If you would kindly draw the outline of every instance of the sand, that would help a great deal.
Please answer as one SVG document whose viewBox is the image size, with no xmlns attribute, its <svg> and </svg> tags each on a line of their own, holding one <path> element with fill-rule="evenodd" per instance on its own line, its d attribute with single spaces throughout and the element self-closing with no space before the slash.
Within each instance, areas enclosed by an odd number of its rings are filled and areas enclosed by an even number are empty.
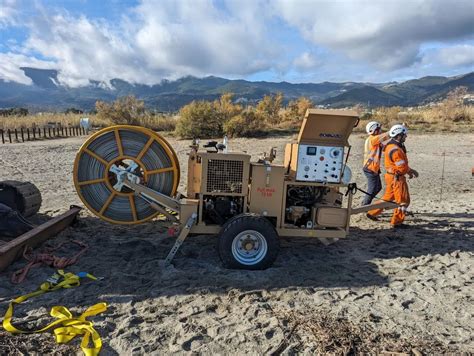
<svg viewBox="0 0 474 356">
<path fill-rule="evenodd" d="M 164 268 L 162 261 L 175 241 L 167 236 L 167 223 L 158 221 L 136 226 L 115 226 L 99 220 L 86 210 L 82 211 L 78 223 L 46 244 L 53 245 L 73 239 L 88 242 L 90 249 L 77 264 L 67 269 L 74 272 L 85 271 L 104 278 L 97 282 L 85 282 L 78 288 L 44 295 L 22 305 L 16 312 L 17 320 L 29 320 L 35 325 L 49 321 L 48 310 L 54 305 L 65 305 L 78 312 L 100 301 L 108 302 L 108 312 L 92 318 L 104 342 L 103 354 L 196 353 L 273 353 L 316 352 L 325 353 L 398 351 L 432 353 L 474 351 L 474 178 L 470 175 L 474 162 L 474 134 L 410 134 L 407 144 L 411 166 L 420 172 L 420 179 L 409 181 L 412 199 L 411 216 L 407 219 L 410 229 L 394 232 L 389 229 L 389 215 L 385 215 L 382 222 L 373 222 L 355 215 L 349 237 L 327 247 L 311 238 L 282 238 L 280 254 L 273 267 L 263 271 L 240 271 L 223 269 L 217 253 L 215 236 L 192 236 L 185 242 L 171 266 Z M 72 204 L 82 205 L 74 190 L 71 173 L 74 156 L 84 137 L 0 146 L 0 179 L 30 180 L 39 187 L 43 196 L 42 214 L 53 216 L 65 211 Z M 0 336 L 0 354 L 15 352 L 55 352 L 68 354 L 79 351 L 78 341 L 67 347 L 54 345 L 51 334 L 11 337 L 2 332 Z M 4 312 L 11 298 L 33 290 L 54 271 L 45 266 L 33 270 L 23 284 L 13 286 L 9 280 L 11 273 L 26 264 L 21 259 L 0 275 L 0 313 Z M 250 150 L 254 159 L 274 145 L 279 155 L 276 162 L 282 162 L 284 145 L 291 137 L 231 140 L 231 150 Z M 364 180 L 359 168 L 362 155 L 363 136 L 355 135 L 350 139 L 353 147 L 349 163 L 354 173 L 354 181 L 364 188 Z M 179 155 L 183 178 L 189 142 L 168 138 Z M 444 183 L 441 200 L 440 192 L 443 152 L 446 152 Z M 78 249 L 71 244 L 64 256 Z M 360 204 L 363 195 L 357 194 L 355 204 Z M 184 191 L 184 180 L 179 188 Z"/>
</svg>

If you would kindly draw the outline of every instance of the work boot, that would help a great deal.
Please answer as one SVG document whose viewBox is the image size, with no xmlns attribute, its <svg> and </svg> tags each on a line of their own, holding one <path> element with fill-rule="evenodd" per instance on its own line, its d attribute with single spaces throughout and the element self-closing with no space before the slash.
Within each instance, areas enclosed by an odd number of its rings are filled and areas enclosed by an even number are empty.
<svg viewBox="0 0 474 356">
<path fill-rule="evenodd" d="M 400 229 L 406 229 L 410 228 L 410 226 L 402 223 L 403 224 L 391 225 L 391 229 L 395 230 Z"/>
<path fill-rule="evenodd" d="M 380 221 L 378 220 L 380 219 L 375 216 L 368 213 L 367 212 L 366 217 L 373 221 Z"/>
</svg>

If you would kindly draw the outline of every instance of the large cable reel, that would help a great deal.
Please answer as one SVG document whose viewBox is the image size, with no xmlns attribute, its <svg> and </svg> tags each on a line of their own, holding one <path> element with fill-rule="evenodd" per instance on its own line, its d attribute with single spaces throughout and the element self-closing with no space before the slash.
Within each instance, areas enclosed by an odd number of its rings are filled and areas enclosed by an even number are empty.
<svg viewBox="0 0 474 356">
<path fill-rule="evenodd" d="M 180 175 L 179 164 L 176 154 L 170 145 L 163 137 L 151 130 L 139 126 L 119 125 L 103 129 L 92 135 L 81 147 L 75 158 L 73 175 L 75 187 L 80 198 L 90 211 L 102 219 L 109 222 L 119 224 L 138 224 L 151 219 L 159 213 L 152 208 L 148 202 L 141 197 L 136 196 L 131 189 L 118 183 L 117 173 L 126 171 L 139 178 L 141 184 L 165 195 L 174 196 L 178 187 Z"/>
</svg>

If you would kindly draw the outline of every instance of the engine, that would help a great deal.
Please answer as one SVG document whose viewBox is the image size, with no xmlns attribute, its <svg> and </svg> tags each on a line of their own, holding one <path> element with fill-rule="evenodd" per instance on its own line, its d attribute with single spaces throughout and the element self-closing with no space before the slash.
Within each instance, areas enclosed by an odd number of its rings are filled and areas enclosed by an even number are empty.
<svg viewBox="0 0 474 356">
<path fill-rule="evenodd" d="M 315 223 L 316 208 L 323 206 L 342 207 L 342 194 L 335 188 L 293 185 L 289 187 L 287 191 L 286 201 L 285 222 L 300 227 L 312 228 Z"/>
<path fill-rule="evenodd" d="M 241 197 L 223 196 L 205 196 L 203 202 L 203 221 L 208 224 L 214 224 L 223 225 L 226 221 L 234 216 L 239 214 L 243 212 L 243 200 Z"/>
</svg>

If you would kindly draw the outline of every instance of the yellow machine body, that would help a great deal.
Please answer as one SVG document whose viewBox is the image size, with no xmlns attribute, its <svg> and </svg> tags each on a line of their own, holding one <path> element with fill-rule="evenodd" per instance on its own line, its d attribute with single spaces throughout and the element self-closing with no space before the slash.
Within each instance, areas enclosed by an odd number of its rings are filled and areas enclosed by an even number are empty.
<svg viewBox="0 0 474 356">
<path fill-rule="evenodd" d="M 80 148 L 74 164 L 74 183 L 80 198 L 93 213 L 102 219 L 116 224 L 138 224 L 152 219 L 160 214 L 180 225 L 180 233 L 176 243 L 167 258 L 168 263 L 188 234 L 219 234 L 221 243 L 219 249 L 222 261 L 227 267 L 259 269 L 268 267 L 277 258 L 277 236 L 301 236 L 318 238 L 325 244 L 347 236 L 351 215 L 375 208 L 394 208 L 396 204 L 388 202 L 352 209 L 352 189 L 348 189 L 345 201 L 341 190 L 349 187 L 350 171 L 346 165 L 350 150 L 348 139 L 359 118 L 355 111 L 309 109 L 304 118 L 297 140 L 286 145 L 283 165 L 273 164 L 274 152 L 253 163 L 247 153 L 227 152 L 225 144 L 210 143 L 202 149 L 194 142 L 189 153 L 186 197 L 176 193 L 179 182 L 179 165 L 175 152 L 163 137 L 148 129 L 134 126 L 113 126 L 95 133 Z"/>
</svg>

